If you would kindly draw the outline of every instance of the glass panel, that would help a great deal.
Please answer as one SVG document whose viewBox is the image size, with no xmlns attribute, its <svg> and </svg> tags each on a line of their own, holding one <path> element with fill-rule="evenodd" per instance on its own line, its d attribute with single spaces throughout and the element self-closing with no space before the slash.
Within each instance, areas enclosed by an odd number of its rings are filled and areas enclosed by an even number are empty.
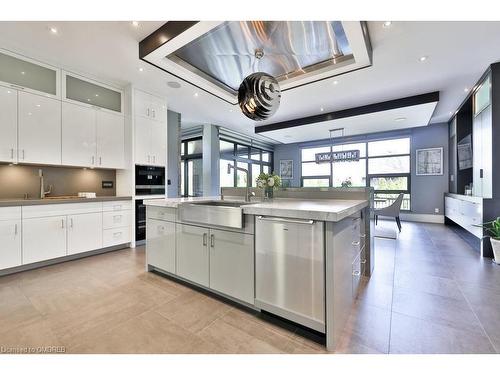
<svg viewBox="0 0 500 375">
<path fill-rule="evenodd" d="M 329 187 L 329 179 L 327 178 L 317 178 L 319 179 L 304 178 L 303 181 L 303 187 Z"/>
<path fill-rule="evenodd" d="M 479 113 L 490 104 L 491 99 L 490 95 L 491 91 L 491 87 L 490 76 L 488 76 L 484 81 L 476 92 L 474 96 L 474 115 L 477 115 Z"/>
<path fill-rule="evenodd" d="M 8 55 L 0 53 L 0 81 L 11 83 L 20 86 L 39 91 L 54 95 L 57 95 L 57 75 L 56 70 L 48 68 Z"/>
<path fill-rule="evenodd" d="M 256 164 L 252 164 L 252 186 L 255 187 L 257 186 L 256 180 L 260 174 L 261 172 L 261 166 L 262 165 L 254 163 Z"/>
<path fill-rule="evenodd" d="M 201 139 L 199 139 L 197 140 L 188 141 L 187 143 L 187 145 L 188 151 L 187 149 L 188 155 L 195 154 L 201 154 L 203 149 L 203 144 Z"/>
<path fill-rule="evenodd" d="M 251 149 L 251 153 L 250 158 L 253 160 L 261 161 L 259 160 L 261 160 L 260 151 L 261 150 L 255 149 Z"/>
<path fill-rule="evenodd" d="M 375 177 L 370 179 L 370 186 L 377 190 L 399 190 L 408 191 L 408 177 L 400 177 Z"/>
<path fill-rule="evenodd" d="M 185 153 L 184 154 L 185 146 L 185 142 L 183 142 L 185 141 L 181 142 L 181 155 L 182 157 Z"/>
<path fill-rule="evenodd" d="M 263 173 L 269 174 L 270 172 L 270 167 L 268 166 L 263 166 Z"/>
<path fill-rule="evenodd" d="M 374 208 L 381 208 L 386 207 L 392 204 L 397 198 L 399 194 L 378 193 L 374 193 Z M 405 194 L 402 202 L 401 209 L 404 210 L 410 210 L 411 208 L 411 199 L 410 194 Z"/>
<path fill-rule="evenodd" d="M 184 172 L 185 162 L 183 161 L 181 161 L 181 187 L 180 194 L 181 196 L 185 196 L 185 195 L 184 186 L 185 188 L 184 180 L 184 176 L 185 176 Z"/>
<path fill-rule="evenodd" d="M 246 187 L 247 185 L 247 173 L 237 170 L 237 187 Z M 248 172 L 248 163 L 238 162 L 237 165 L 239 168 L 243 168 L 247 170 Z"/>
<path fill-rule="evenodd" d="M 270 153 L 268 152 L 263 152 L 262 155 L 262 161 L 266 162 L 270 162 Z"/>
<path fill-rule="evenodd" d="M 222 140 L 221 139 L 219 144 L 220 148 L 220 154 L 228 155 L 233 156 L 234 154 L 234 143 L 229 142 Z"/>
<path fill-rule="evenodd" d="M 241 145 L 237 145 L 236 154 L 237 157 L 244 158 L 248 158 L 249 148 L 249 147 Z"/>
<path fill-rule="evenodd" d="M 342 151 L 355 150 L 359 150 L 360 153 L 360 157 L 366 157 L 366 143 L 354 143 L 356 144 L 351 144 L 337 145 L 332 147 L 333 152 L 334 151 Z"/>
<path fill-rule="evenodd" d="M 66 97 L 69 99 L 97 106 L 103 108 L 119 112 L 121 112 L 121 93 L 74 77 L 67 75 L 66 78 Z"/>
<path fill-rule="evenodd" d="M 302 176 L 329 176 L 331 172 L 330 169 L 330 163 L 322 163 L 318 164 L 314 162 L 310 162 L 306 163 L 302 163 Z"/>
<path fill-rule="evenodd" d="M 368 142 L 368 156 L 380 156 L 402 154 L 410 154 L 410 138 L 402 138 L 400 139 L 395 139 L 370 142 Z"/>
<path fill-rule="evenodd" d="M 228 164 L 234 165 L 233 164 L 233 162 L 229 160 L 220 159 L 220 186 L 223 187 L 234 187 L 234 169 L 231 169 L 229 174 L 228 171 Z"/>
<path fill-rule="evenodd" d="M 330 146 L 326 146 L 328 147 L 307 148 L 302 149 L 301 152 L 301 159 L 303 162 L 306 161 L 315 161 L 315 155 L 316 153 L 329 152 L 330 150 Z"/>
<path fill-rule="evenodd" d="M 410 172 L 410 156 L 399 156 L 397 157 L 373 158 L 368 160 L 369 169 L 368 174 L 381 174 L 394 173 L 398 174 Z"/>
<path fill-rule="evenodd" d="M 355 187 L 366 186 L 366 159 L 362 159 L 358 161 L 346 162 L 336 162 L 332 164 L 332 187 Z"/>
<path fill-rule="evenodd" d="M 192 159 L 188 161 L 188 196 L 203 196 L 203 184 L 202 159 Z"/>
</svg>

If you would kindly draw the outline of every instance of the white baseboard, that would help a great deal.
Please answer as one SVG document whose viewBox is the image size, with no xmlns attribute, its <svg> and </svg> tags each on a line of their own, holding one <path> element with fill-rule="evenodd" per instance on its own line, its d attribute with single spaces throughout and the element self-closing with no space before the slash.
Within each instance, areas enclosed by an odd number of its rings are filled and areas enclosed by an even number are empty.
<svg viewBox="0 0 500 375">
<path fill-rule="evenodd" d="M 406 213 L 402 213 L 401 212 L 400 217 L 402 221 L 418 222 L 431 223 L 439 223 L 443 224 L 444 222 L 444 215 L 426 214 Z"/>
</svg>

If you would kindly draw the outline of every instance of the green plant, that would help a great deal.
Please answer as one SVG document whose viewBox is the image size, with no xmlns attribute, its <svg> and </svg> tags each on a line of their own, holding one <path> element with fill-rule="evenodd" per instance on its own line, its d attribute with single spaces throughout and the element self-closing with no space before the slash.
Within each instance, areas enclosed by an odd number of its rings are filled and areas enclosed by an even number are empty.
<svg viewBox="0 0 500 375">
<path fill-rule="evenodd" d="M 280 187 L 281 183 L 281 178 L 277 175 L 273 173 L 268 174 L 266 173 L 262 173 L 257 177 L 256 182 L 258 187 L 261 188 L 272 188 L 274 189 Z"/>
<path fill-rule="evenodd" d="M 497 217 L 495 220 L 487 222 L 484 223 L 479 225 L 475 225 L 475 226 L 484 228 L 491 236 L 493 239 L 500 240 L 500 217 Z"/>
<path fill-rule="evenodd" d="M 352 181 L 351 177 L 346 178 L 344 181 L 341 182 L 341 187 L 343 188 L 347 188 L 352 186 Z"/>
</svg>

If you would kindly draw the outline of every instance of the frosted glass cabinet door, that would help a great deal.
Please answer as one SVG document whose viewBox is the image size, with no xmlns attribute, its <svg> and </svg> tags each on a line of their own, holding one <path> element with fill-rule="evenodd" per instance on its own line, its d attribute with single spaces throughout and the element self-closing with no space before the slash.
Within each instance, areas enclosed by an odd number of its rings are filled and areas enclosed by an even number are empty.
<svg viewBox="0 0 500 375">
<path fill-rule="evenodd" d="M 44 94 L 48 94 L 55 97 L 59 97 L 58 86 L 60 71 L 57 69 L 30 59 L 8 53 L 0 52 L 0 81 L 10 85 L 14 88 L 24 89 L 29 91 L 38 92 Z"/>
<path fill-rule="evenodd" d="M 65 77 L 65 97 L 68 99 L 105 109 L 121 113 L 122 111 L 122 96 L 121 92 L 95 83 L 66 74 Z"/>
<path fill-rule="evenodd" d="M 62 164 L 67 165 L 89 167 L 95 166 L 96 160 L 96 120 L 95 109 L 70 103 L 64 102 L 62 104 Z"/>
<path fill-rule="evenodd" d="M 61 101 L 25 92 L 18 92 L 18 132 L 19 140 L 18 157 L 20 162 L 42 164 L 50 164 L 54 165 L 61 164 Z"/>
<path fill-rule="evenodd" d="M 97 128 L 97 166 L 104 168 L 114 168 L 119 169 L 124 168 L 124 116 L 100 110 L 96 110 L 96 114 L 97 120 L 96 124 Z"/>
<path fill-rule="evenodd" d="M 16 90 L 0 87 L 0 162 L 15 162 L 17 159 L 17 92 Z"/>
</svg>

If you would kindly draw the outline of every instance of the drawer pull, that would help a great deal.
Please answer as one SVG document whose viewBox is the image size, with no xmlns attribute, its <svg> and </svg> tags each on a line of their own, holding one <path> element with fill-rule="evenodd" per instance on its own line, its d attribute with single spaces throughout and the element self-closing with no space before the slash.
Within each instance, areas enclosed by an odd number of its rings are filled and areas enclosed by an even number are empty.
<svg viewBox="0 0 500 375">
<path fill-rule="evenodd" d="M 210 239 L 210 244 L 213 249 L 214 246 L 214 236 L 215 235 L 211 234 Z"/>
<path fill-rule="evenodd" d="M 117 232 L 113 233 L 113 235 L 116 239 L 116 237 L 121 237 L 122 233 L 123 232 Z"/>
<path fill-rule="evenodd" d="M 366 259 L 362 259 L 361 262 L 361 264 L 366 264 Z"/>
<path fill-rule="evenodd" d="M 17 236 L 18 232 L 18 225 L 16 222 L 14 229 L 14 235 Z"/>
<path fill-rule="evenodd" d="M 121 210 L 122 206 L 120 205 L 117 205 L 113 206 L 113 208 L 115 211 L 120 210 Z"/>
<path fill-rule="evenodd" d="M 360 276 L 360 271 L 353 271 L 352 274 L 354 276 Z"/>
<path fill-rule="evenodd" d="M 360 241 L 353 241 L 352 244 L 354 246 L 359 246 L 360 245 Z"/>
<path fill-rule="evenodd" d="M 204 233 L 203 236 L 203 246 L 207 246 L 207 235 L 208 237 L 207 233 Z"/>
<path fill-rule="evenodd" d="M 117 221 L 121 221 L 122 215 L 116 215 L 114 216 L 113 217 L 113 218 L 115 222 Z"/>
</svg>

